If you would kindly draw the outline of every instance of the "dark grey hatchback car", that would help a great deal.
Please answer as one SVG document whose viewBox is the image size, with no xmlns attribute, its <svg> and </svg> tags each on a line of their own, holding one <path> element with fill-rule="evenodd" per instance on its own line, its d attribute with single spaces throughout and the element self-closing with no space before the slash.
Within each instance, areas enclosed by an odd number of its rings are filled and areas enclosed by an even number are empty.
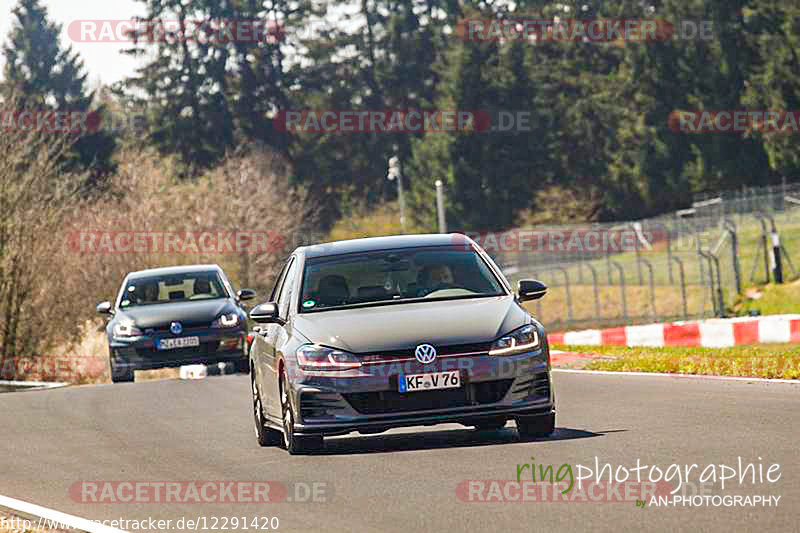
<svg viewBox="0 0 800 533">
<path fill-rule="evenodd" d="M 259 324 L 250 350 L 251 380 L 256 434 L 260 445 L 282 445 L 292 454 L 312 451 L 323 446 L 323 437 L 353 432 L 378 433 L 395 427 L 457 423 L 482 429 L 499 429 L 513 418 L 522 438 L 547 436 L 554 431 L 555 406 L 545 329 L 519 304 L 542 297 L 548 289 L 536 280 L 520 280 L 516 295 L 494 261 L 473 241 L 462 234 L 383 237 L 343 241 L 296 249 L 283 267 L 268 302 L 252 308 L 250 318 Z"/>
<path fill-rule="evenodd" d="M 97 312 L 110 316 L 106 329 L 108 339 L 112 382 L 134 381 L 134 370 L 198 364 L 232 363 L 237 370 L 248 371 L 246 347 L 247 319 L 242 302 L 255 297 L 255 291 L 243 289 L 235 293 L 226 275 L 218 265 L 188 265 L 153 269 L 129 273 L 124 279 L 114 303 L 107 301 L 97 305 Z"/>
</svg>

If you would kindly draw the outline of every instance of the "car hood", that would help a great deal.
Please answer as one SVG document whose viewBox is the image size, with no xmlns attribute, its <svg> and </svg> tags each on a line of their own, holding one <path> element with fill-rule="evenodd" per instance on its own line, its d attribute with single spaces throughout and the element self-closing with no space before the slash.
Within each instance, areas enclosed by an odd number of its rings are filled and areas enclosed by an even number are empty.
<svg viewBox="0 0 800 533">
<path fill-rule="evenodd" d="M 175 321 L 191 323 L 209 323 L 216 319 L 220 314 L 235 312 L 235 307 L 229 299 L 212 299 L 214 300 L 181 302 L 139 306 L 129 308 L 119 311 L 116 320 L 131 319 L 138 328 L 147 328 L 165 324 Z"/>
<path fill-rule="evenodd" d="M 421 343 L 428 343 L 439 346 L 490 342 L 530 321 L 527 314 L 517 303 L 512 296 L 497 297 L 384 305 L 370 307 L 298 314 L 293 321 L 294 327 L 312 342 L 356 353 L 410 349 Z"/>
</svg>

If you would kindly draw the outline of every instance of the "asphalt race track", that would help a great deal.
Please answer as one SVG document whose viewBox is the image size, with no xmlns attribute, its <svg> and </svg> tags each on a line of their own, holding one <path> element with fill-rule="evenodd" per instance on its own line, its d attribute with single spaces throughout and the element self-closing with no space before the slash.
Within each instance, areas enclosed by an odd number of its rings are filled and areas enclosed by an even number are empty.
<svg viewBox="0 0 800 533">
<path fill-rule="evenodd" d="M 554 372 L 558 403 L 557 434 L 547 441 L 519 442 L 512 423 L 501 431 L 480 433 L 457 425 L 399 430 L 380 435 L 340 437 L 326 440 L 326 451 L 316 456 L 290 456 L 282 449 L 258 447 L 253 433 L 248 376 L 219 376 L 200 381 L 167 381 L 80 387 L 0 394 L 0 494 L 90 519 L 196 519 L 200 517 L 279 517 L 279 531 L 566 531 L 797 531 L 800 518 L 800 386 L 683 378 L 595 375 Z M 781 496 L 777 507 L 637 506 L 635 501 L 468 502 L 458 498 L 457 487 L 468 480 L 516 480 L 517 465 L 524 462 L 556 466 L 606 464 L 635 467 L 638 458 L 643 465 L 728 465 L 736 468 L 740 455 L 745 463 L 780 465 L 780 479 L 774 483 L 731 483 L 721 490 L 718 482 L 708 494 Z M 84 480 L 154 482 L 220 480 L 277 481 L 288 488 L 287 501 L 276 503 L 85 503 L 69 494 L 70 486 Z M 305 488 L 322 487 L 314 499 Z"/>
</svg>

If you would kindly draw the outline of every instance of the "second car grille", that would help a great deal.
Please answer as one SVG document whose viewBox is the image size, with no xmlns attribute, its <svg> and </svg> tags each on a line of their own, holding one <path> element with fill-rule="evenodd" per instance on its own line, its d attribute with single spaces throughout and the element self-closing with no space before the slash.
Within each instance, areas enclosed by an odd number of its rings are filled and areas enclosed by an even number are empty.
<svg viewBox="0 0 800 533">
<path fill-rule="evenodd" d="M 172 360 L 177 360 L 185 358 L 201 358 L 204 356 L 214 355 L 217 351 L 219 345 L 219 341 L 214 341 L 210 342 L 201 342 L 198 347 L 179 348 L 170 350 L 157 350 L 154 348 L 136 348 L 136 352 L 139 357 L 149 359 Z"/>
<path fill-rule="evenodd" d="M 343 394 L 345 398 L 358 413 L 365 414 L 385 414 L 438 409 L 495 403 L 503 399 L 514 380 L 510 379 L 469 384 L 457 389 L 452 389 L 403 393 L 396 391 L 387 391 Z"/>
</svg>

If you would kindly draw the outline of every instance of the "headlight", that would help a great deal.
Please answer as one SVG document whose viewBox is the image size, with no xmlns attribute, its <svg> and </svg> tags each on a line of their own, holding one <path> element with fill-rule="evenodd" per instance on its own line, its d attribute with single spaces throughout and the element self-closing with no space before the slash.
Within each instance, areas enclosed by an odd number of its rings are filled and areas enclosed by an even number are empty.
<svg viewBox="0 0 800 533">
<path fill-rule="evenodd" d="M 236 326 L 239 322 L 239 315 L 235 313 L 228 314 L 223 314 L 210 324 L 212 328 L 220 328 L 231 327 Z"/>
<path fill-rule="evenodd" d="M 492 346 L 489 352 L 490 355 L 509 355 L 521 353 L 537 349 L 540 345 L 540 339 L 536 327 L 532 325 L 526 325 L 497 340 Z"/>
<path fill-rule="evenodd" d="M 339 350 L 316 345 L 304 345 L 297 349 L 296 353 L 298 361 L 300 367 L 307 370 L 343 370 L 360 367 L 362 363 L 352 354 Z"/>
<path fill-rule="evenodd" d="M 113 337 L 133 337 L 142 336 L 143 334 L 141 330 L 132 324 L 128 323 L 119 323 L 114 326 L 113 331 Z"/>
</svg>

